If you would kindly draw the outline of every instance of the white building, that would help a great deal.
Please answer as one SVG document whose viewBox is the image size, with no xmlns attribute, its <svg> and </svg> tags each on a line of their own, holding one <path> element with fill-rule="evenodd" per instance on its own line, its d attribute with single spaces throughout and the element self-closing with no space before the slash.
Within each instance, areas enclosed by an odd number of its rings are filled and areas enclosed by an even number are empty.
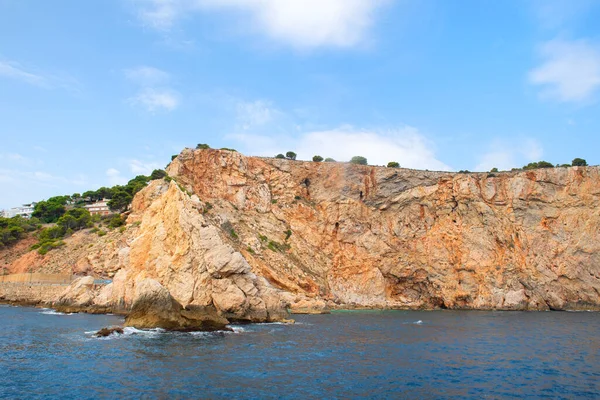
<svg viewBox="0 0 600 400">
<path fill-rule="evenodd" d="M 17 207 L 2 211 L 2 216 L 6 218 L 11 218 L 16 216 L 20 216 L 27 219 L 31 218 L 31 216 L 37 203 L 33 202 L 29 204 L 25 204 L 21 207 Z"/>
<path fill-rule="evenodd" d="M 84 206 L 90 213 L 92 215 L 107 215 L 111 213 L 111 212 L 107 204 L 109 200 L 110 199 L 104 199 Z"/>
</svg>

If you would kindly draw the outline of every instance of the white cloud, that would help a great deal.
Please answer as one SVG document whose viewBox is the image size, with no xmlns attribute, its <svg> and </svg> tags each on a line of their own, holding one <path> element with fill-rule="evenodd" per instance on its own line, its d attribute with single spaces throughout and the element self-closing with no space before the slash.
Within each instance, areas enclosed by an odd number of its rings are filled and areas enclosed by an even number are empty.
<svg viewBox="0 0 600 400">
<path fill-rule="evenodd" d="M 148 66 L 141 66 L 139 67 L 125 70 L 125 74 L 128 79 L 142 86 L 152 86 L 165 83 L 170 80 L 170 74 L 160 69 Z"/>
<path fill-rule="evenodd" d="M 177 92 L 167 89 L 161 89 L 145 88 L 135 96 L 128 99 L 130 104 L 144 107 L 148 111 L 153 112 L 161 109 L 169 111 L 175 110 L 180 104 L 179 96 Z"/>
<path fill-rule="evenodd" d="M 294 138 L 274 138 L 265 136 L 244 134 L 230 135 L 230 138 L 241 143 L 249 154 L 268 156 L 273 156 L 278 153 L 284 153 L 292 148 L 298 155 L 298 159 L 310 160 L 315 155 L 320 155 L 325 158 L 330 157 L 338 161 L 348 161 L 354 156 L 365 156 L 371 165 L 385 165 L 391 161 L 398 161 L 402 167 L 410 168 L 436 170 L 451 170 L 451 168 L 436 158 L 433 145 L 415 128 L 407 126 L 398 129 L 388 130 L 360 130 L 347 125 L 335 129 L 305 132 Z"/>
<path fill-rule="evenodd" d="M 237 101 L 236 108 L 237 120 L 242 129 L 246 130 L 256 126 L 264 125 L 274 120 L 280 113 L 268 102 L 260 100 L 251 102 L 241 101 Z"/>
<path fill-rule="evenodd" d="M 570 22 L 578 19 L 583 16 L 594 6 L 594 0 L 535 0 L 532 1 L 533 9 L 542 27 L 550 29 L 554 29 L 562 27 Z"/>
<path fill-rule="evenodd" d="M 162 169 L 161 163 L 153 162 L 146 162 L 135 159 L 129 160 L 129 165 L 131 172 L 135 175 L 150 175 L 154 169 Z"/>
<path fill-rule="evenodd" d="M 0 153 L 0 160 L 4 161 L 5 160 L 11 163 L 27 164 L 31 163 L 29 159 L 17 153 Z"/>
<path fill-rule="evenodd" d="M 529 83 L 542 86 L 542 97 L 549 98 L 563 102 L 577 102 L 589 100 L 600 87 L 600 47 L 592 44 L 585 40 L 569 41 L 554 39 L 543 44 L 541 51 L 544 61 L 541 65 L 531 71 L 529 75 Z"/>
<path fill-rule="evenodd" d="M 179 19 L 194 12 L 203 11 L 227 11 L 242 14 L 236 24 L 245 23 L 255 30 L 274 40 L 286 43 L 299 48 L 310 48 L 331 46 L 336 47 L 351 47 L 363 41 L 373 21 L 376 11 L 390 0 L 188 0 L 138 0 L 134 3 L 138 6 L 138 16 L 144 23 L 156 29 L 166 31 L 170 30 Z"/>
<path fill-rule="evenodd" d="M 19 64 L 12 62 L 4 61 L 0 61 L 0 76 L 19 80 L 33 85 L 40 86 L 44 87 L 48 85 L 47 79 L 40 75 L 35 74 L 24 70 Z"/>
<path fill-rule="evenodd" d="M 118 185 L 123 185 L 127 183 L 127 179 L 121 175 L 120 171 L 114 168 L 110 168 L 106 171 L 106 175 L 111 186 Z"/>
<path fill-rule="evenodd" d="M 539 142 L 533 139 L 516 138 L 511 141 L 501 141 L 497 140 L 492 143 L 490 150 L 481 156 L 478 165 L 473 169 L 476 171 L 488 171 L 495 167 L 501 170 L 509 170 L 512 168 L 518 168 L 531 162 L 537 161 L 541 161 L 543 154 L 543 149 Z"/>
<path fill-rule="evenodd" d="M 148 66 L 143 66 L 135 68 L 124 70 L 126 78 L 139 86 L 139 90 L 136 95 L 128 99 L 129 104 L 142 107 L 151 112 L 162 110 L 171 111 L 175 110 L 180 104 L 180 94 L 171 88 L 168 84 L 171 78 L 170 74 L 162 70 Z"/>
<path fill-rule="evenodd" d="M 78 81 L 72 77 L 64 74 L 54 74 L 35 72 L 35 73 L 22 66 L 16 62 L 4 60 L 0 60 L 0 77 L 2 77 L 17 80 L 35 86 L 46 89 L 64 89 L 69 91 L 76 92 L 80 90 L 80 85 Z"/>
</svg>

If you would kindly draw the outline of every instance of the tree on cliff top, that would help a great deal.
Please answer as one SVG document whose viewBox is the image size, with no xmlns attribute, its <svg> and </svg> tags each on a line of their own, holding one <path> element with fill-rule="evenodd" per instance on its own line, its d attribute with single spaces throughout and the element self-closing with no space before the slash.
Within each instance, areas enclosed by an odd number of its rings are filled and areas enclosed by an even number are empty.
<svg viewBox="0 0 600 400">
<path fill-rule="evenodd" d="M 314 156 L 313 156 L 312 160 L 315 162 L 321 162 L 323 161 L 323 157 L 319 156 L 320 155 L 316 155 Z"/>
<path fill-rule="evenodd" d="M 389 162 L 388 161 L 387 167 L 390 168 L 399 168 L 400 166 L 401 165 L 397 162 L 393 161 Z"/>
<path fill-rule="evenodd" d="M 367 165 L 367 160 L 365 157 L 359 156 L 353 156 L 349 163 L 362 165 Z"/>
<path fill-rule="evenodd" d="M 165 178 L 163 177 L 167 176 L 167 174 L 164 170 L 158 169 L 154 169 L 156 170 L 153 170 L 150 176 L 150 180 L 153 180 Z"/>
<path fill-rule="evenodd" d="M 289 151 L 286 154 L 286 158 L 290 159 L 291 160 L 296 160 L 296 156 L 297 156 L 295 152 Z"/>
<path fill-rule="evenodd" d="M 200 143 L 201 144 L 197 144 L 196 149 L 210 149 L 210 146 L 208 144 Z"/>
<path fill-rule="evenodd" d="M 581 158 L 576 158 L 572 160 L 572 166 L 586 166 L 588 165 L 586 160 Z"/>
<path fill-rule="evenodd" d="M 524 170 L 529 170 L 543 168 L 554 168 L 554 166 L 552 163 L 545 161 L 541 161 L 537 162 L 532 162 L 523 167 Z"/>
</svg>

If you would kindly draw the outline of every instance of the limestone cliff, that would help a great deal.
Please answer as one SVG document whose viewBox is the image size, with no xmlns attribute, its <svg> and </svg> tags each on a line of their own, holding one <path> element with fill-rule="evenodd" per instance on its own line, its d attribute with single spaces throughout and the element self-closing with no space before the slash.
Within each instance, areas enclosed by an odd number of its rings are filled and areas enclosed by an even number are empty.
<svg viewBox="0 0 600 400">
<path fill-rule="evenodd" d="M 366 307 L 536 310 L 557 309 L 600 309 L 600 169 L 596 167 L 560 168 L 518 172 L 458 174 L 333 163 L 319 163 L 250 157 L 231 151 L 185 149 L 167 168 L 172 181 L 157 179 L 135 196 L 125 232 L 112 232 L 104 237 L 82 232 L 67 240 L 67 245 L 42 258 L 28 253 L 11 263 L 15 270 L 34 260 L 36 269 L 55 272 L 59 266 L 100 276 L 114 276 L 113 283 L 98 292 L 89 292 L 80 284 L 61 294 L 60 305 L 84 303 L 91 309 L 132 312 L 132 324 L 140 326 L 161 325 L 187 330 L 191 325 L 221 326 L 228 321 L 269 321 L 285 319 L 287 306 L 297 312 L 312 312 L 334 307 Z M 147 319 L 153 297 L 173 311 L 163 318 L 159 312 Z"/>
<path fill-rule="evenodd" d="M 186 149 L 169 166 L 168 173 L 214 208 L 208 213 L 214 221 L 235 231 L 238 247 L 254 271 L 284 291 L 330 300 L 336 303 L 376 307 L 510 309 L 597 309 L 600 305 L 600 177 L 598 167 L 576 167 L 500 173 L 458 174 L 333 163 L 319 163 L 248 157 L 229 151 Z"/>
</svg>

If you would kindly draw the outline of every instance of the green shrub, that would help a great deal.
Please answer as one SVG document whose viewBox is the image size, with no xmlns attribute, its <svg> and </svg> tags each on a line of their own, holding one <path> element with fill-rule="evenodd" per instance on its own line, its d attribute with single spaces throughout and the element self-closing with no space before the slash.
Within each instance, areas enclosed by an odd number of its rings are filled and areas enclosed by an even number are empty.
<svg viewBox="0 0 600 400">
<path fill-rule="evenodd" d="M 523 167 L 524 170 L 528 170 L 544 168 L 554 168 L 554 165 L 546 161 L 540 161 L 538 162 L 532 162 Z"/>
<path fill-rule="evenodd" d="M 332 158 L 325 158 L 325 160 L 323 161 L 328 162 L 336 162 L 336 160 Z"/>
<path fill-rule="evenodd" d="M 500 172 L 497 170 L 499 169 L 495 167 L 491 169 L 490 172 L 494 173 L 495 172 Z"/>
<path fill-rule="evenodd" d="M 286 151 L 286 158 L 292 160 L 296 160 L 297 155 L 296 154 L 296 153 L 292 151 L 288 151 L 287 153 Z"/>
<path fill-rule="evenodd" d="M 166 171 L 165 171 L 161 169 L 157 169 L 153 170 L 150 176 L 150 180 L 155 180 L 165 178 L 167 175 Z"/>
<path fill-rule="evenodd" d="M 285 156 L 284 155 L 280 153 L 281 154 L 277 154 L 275 157 L 275 158 L 280 159 L 285 159 Z"/>
<path fill-rule="evenodd" d="M 100 236 L 101 237 L 106 235 L 107 233 L 106 231 L 102 230 L 98 230 L 97 232 L 98 236 Z"/>
<path fill-rule="evenodd" d="M 388 161 L 387 167 L 390 168 L 399 168 L 400 166 L 401 165 L 397 162 L 393 161 L 389 162 Z"/>
<path fill-rule="evenodd" d="M 284 232 L 286 236 L 285 239 L 286 242 L 291 236 L 292 234 L 292 231 L 289 229 Z"/>
<path fill-rule="evenodd" d="M 588 165 L 586 160 L 581 158 L 576 158 L 572 160 L 572 166 L 586 166 Z"/>
<path fill-rule="evenodd" d="M 111 228 L 113 228 L 120 227 L 124 225 L 126 221 L 125 220 L 122 216 L 118 214 L 114 214 L 109 220 L 108 222 L 108 226 Z"/>
<path fill-rule="evenodd" d="M 208 144 L 200 143 L 202 144 L 197 144 L 196 149 L 210 149 L 210 146 Z"/>
<path fill-rule="evenodd" d="M 313 156 L 312 160 L 315 162 L 321 162 L 323 161 L 323 157 L 319 156 L 320 155 L 316 155 L 314 156 Z"/>
<path fill-rule="evenodd" d="M 368 163 L 366 158 L 361 156 L 355 156 L 351 158 L 350 163 L 355 164 L 363 165 L 367 165 Z"/>
</svg>

